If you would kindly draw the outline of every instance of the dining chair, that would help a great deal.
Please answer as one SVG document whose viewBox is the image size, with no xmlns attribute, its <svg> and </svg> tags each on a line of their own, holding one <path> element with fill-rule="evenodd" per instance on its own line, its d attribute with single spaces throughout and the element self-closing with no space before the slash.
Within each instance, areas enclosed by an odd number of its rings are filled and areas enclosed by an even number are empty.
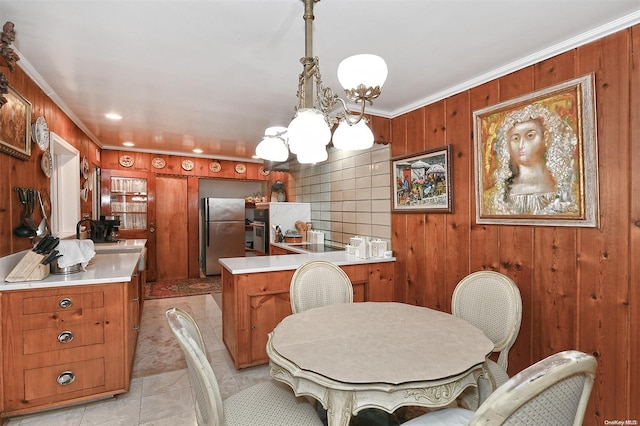
<svg viewBox="0 0 640 426">
<path fill-rule="evenodd" d="M 215 374 L 207 358 L 203 339 L 196 322 L 188 313 L 179 308 L 171 308 L 165 312 L 171 330 L 175 336 L 185 356 L 195 402 L 196 419 L 199 426 L 236 426 L 258 425 L 262 426 L 295 425 L 319 425 L 323 424 L 314 408 L 303 398 L 297 398 L 287 386 L 271 380 L 250 387 L 231 396 L 223 401 L 219 389 Z"/>
<path fill-rule="evenodd" d="M 513 345 L 518 335 L 522 317 L 522 301 L 518 287 L 512 279 L 500 273 L 493 271 L 479 271 L 470 274 L 461 280 L 454 290 L 452 298 L 452 314 L 469 322 L 481 330 L 494 344 L 493 353 L 499 353 L 497 362 L 487 358 L 486 364 L 489 374 L 490 388 L 494 389 L 506 382 L 509 378 L 507 371 L 509 350 Z M 466 388 L 459 398 L 469 409 L 477 409 L 479 400 L 477 387 Z"/>
<path fill-rule="evenodd" d="M 311 308 L 329 305 L 337 303 L 353 303 L 353 286 L 347 274 L 338 266 L 331 262 L 318 260 L 307 262 L 298 267 L 291 280 L 290 289 L 290 295 L 291 309 L 294 314 Z"/>
<path fill-rule="evenodd" d="M 459 407 L 442 409 L 425 414 L 403 423 L 403 426 L 438 425 L 454 426 L 459 425 L 501 425 L 505 424 L 516 425 L 527 424 L 539 426 L 577 426 L 582 424 L 594 381 L 597 362 L 593 356 L 573 349 L 554 354 L 534 364 L 515 375 L 491 394 L 479 407 L 475 412 Z"/>
</svg>

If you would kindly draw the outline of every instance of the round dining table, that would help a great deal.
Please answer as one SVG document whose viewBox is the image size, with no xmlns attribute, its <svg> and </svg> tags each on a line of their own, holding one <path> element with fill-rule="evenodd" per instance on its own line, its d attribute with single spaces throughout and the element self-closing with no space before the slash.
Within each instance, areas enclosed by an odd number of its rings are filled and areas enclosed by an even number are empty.
<svg viewBox="0 0 640 426">
<path fill-rule="evenodd" d="M 269 335 L 266 349 L 270 360 L 270 373 L 273 378 L 288 384 L 297 395 L 311 396 L 320 402 L 327 411 L 328 426 L 348 425 L 351 417 L 363 409 L 376 408 L 391 413 L 401 406 L 443 407 L 454 401 L 465 388 L 478 385 L 479 378 L 484 375 L 484 362 L 495 346 L 482 332 L 466 321 L 444 312 L 408 304 L 391 302 L 364 302 L 335 304 L 311 309 L 285 317 Z"/>
</svg>

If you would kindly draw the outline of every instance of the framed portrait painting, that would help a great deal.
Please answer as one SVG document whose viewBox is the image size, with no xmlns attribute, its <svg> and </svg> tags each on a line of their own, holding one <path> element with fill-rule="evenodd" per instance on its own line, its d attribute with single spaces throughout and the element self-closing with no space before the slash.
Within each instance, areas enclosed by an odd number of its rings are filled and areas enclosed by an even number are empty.
<svg viewBox="0 0 640 426">
<path fill-rule="evenodd" d="M 23 160 L 29 160 L 31 153 L 31 103 L 14 89 L 9 84 L 8 92 L 5 96 L 7 103 L 0 108 L 0 152 L 4 152 Z"/>
<path fill-rule="evenodd" d="M 593 227 L 599 226 L 597 149 L 594 86 L 593 76 L 591 74 L 474 112 L 476 219 L 477 224 L 499 224 L 553 226 Z"/>
<path fill-rule="evenodd" d="M 452 146 L 451 144 L 407 156 L 398 156 L 391 159 L 392 165 L 392 195 L 393 201 L 392 212 L 412 213 L 441 212 L 449 213 L 453 211 L 452 204 L 452 172 L 451 161 Z"/>
</svg>

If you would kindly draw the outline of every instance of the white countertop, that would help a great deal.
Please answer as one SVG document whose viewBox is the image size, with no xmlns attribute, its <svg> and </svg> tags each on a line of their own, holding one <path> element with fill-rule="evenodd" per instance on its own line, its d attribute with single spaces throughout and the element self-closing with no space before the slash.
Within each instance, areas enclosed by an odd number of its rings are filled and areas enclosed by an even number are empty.
<svg viewBox="0 0 640 426">
<path fill-rule="evenodd" d="M 84 271 L 65 275 L 57 275 L 51 274 L 42 280 L 9 283 L 4 281 L 0 281 L 0 291 L 42 288 L 77 285 L 102 284 L 120 282 L 129 282 L 145 246 L 146 240 L 125 240 L 132 243 L 117 243 L 96 244 L 96 254 Z M 0 277 L 6 277 L 28 251 L 26 250 L 0 259 Z M 116 247 L 110 245 L 120 244 Z"/>
<path fill-rule="evenodd" d="M 322 260 L 332 262 L 340 266 L 389 262 L 397 261 L 395 257 L 387 258 L 377 258 L 361 259 L 353 255 L 346 254 L 346 251 L 333 251 L 335 252 L 319 253 L 293 254 L 283 255 L 229 258 L 219 259 L 219 263 L 228 271 L 232 274 L 241 274 L 278 271 L 287 270 L 294 270 L 307 261 Z"/>
</svg>

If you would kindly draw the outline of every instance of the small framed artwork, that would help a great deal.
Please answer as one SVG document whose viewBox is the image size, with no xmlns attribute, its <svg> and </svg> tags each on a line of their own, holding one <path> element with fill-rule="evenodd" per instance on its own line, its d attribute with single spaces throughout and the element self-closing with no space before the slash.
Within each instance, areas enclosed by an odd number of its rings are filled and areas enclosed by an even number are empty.
<svg viewBox="0 0 640 426">
<path fill-rule="evenodd" d="M 0 152 L 6 153 L 23 160 L 29 160 L 31 153 L 31 103 L 14 89 L 9 84 L 8 92 L 5 96 L 7 103 L 0 108 Z"/>
<path fill-rule="evenodd" d="M 483 224 L 598 227 L 599 222 L 599 206 L 595 105 L 593 75 L 587 75 L 582 77 L 474 112 L 475 178 L 476 200 L 476 223 Z"/>
<path fill-rule="evenodd" d="M 398 156 L 391 159 L 392 167 L 392 195 L 393 201 L 392 212 L 414 213 L 449 213 L 453 212 L 452 169 L 452 144 L 405 156 Z"/>
</svg>

